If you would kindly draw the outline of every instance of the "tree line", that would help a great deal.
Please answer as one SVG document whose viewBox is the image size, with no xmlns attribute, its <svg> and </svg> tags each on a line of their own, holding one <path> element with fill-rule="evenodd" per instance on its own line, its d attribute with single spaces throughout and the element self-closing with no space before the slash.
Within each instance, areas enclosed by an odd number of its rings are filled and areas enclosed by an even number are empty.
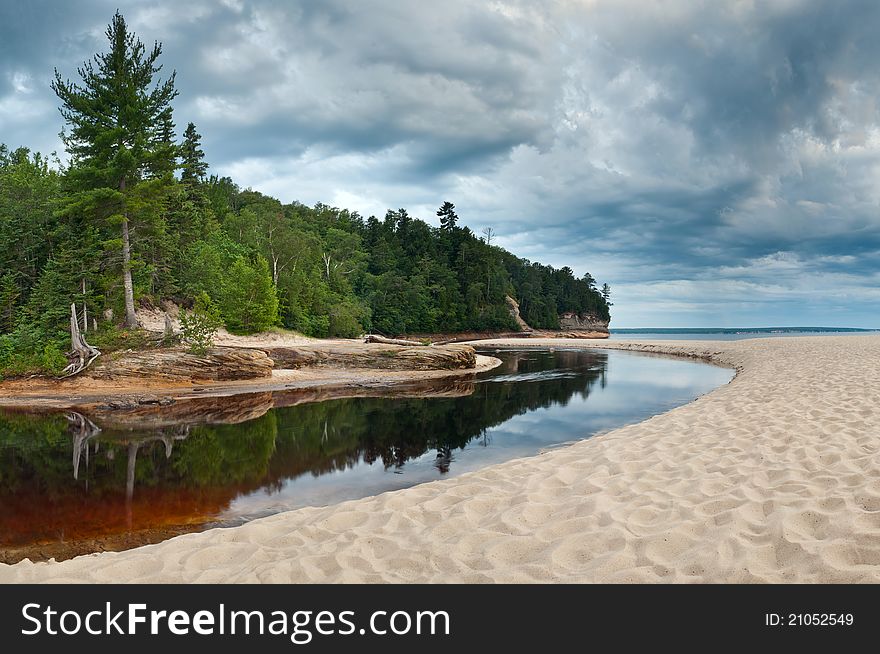
<svg viewBox="0 0 880 654">
<path fill-rule="evenodd" d="M 559 313 L 572 311 L 609 319 L 609 288 L 598 289 L 589 273 L 578 279 L 570 268 L 557 269 L 519 258 L 492 243 L 493 231 L 487 228 L 482 238 L 461 224 L 453 204 L 445 201 L 438 210 L 439 228 L 413 217 L 405 209 L 389 210 L 382 219 L 324 205 L 287 204 L 210 173 L 196 126 L 189 122 L 178 142 L 172 103 L 177 94 L 175 74 L 162 78 L 160 43 L 148 49 L 128 28 L 118 11 L 107 28 L 108 50 L 79 67 L 77 81 L 70 81 L 56 71 L 53 85 L 65 124 L 62 138 L 70 161 L 64 166 L 24 147 L 12 150 L 0 144 L 0 374 L 18 374 L 32 370 L 57 371 L 62 362 L 71 302 L 80 307 L 78 317 L 89 337 L 110 346 L 137 328 L 136 307 L 169 299 L 190 307 L 196 298 L 208 303 L 231 332 L 248 333 L 279 326 L 317 337 L 352 337 L 371 330 L 386 334 L 503 330 L 517 330 L 505 297 L 518 300 L 522 317 L 534 328 L 557 328 Z"/>
</svg>

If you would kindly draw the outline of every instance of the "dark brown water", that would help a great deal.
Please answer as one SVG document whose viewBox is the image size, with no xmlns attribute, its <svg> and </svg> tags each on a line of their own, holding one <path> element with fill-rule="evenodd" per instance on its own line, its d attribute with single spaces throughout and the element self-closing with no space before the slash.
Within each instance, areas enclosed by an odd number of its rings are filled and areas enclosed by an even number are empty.
<svg viewBox="0 0 880 654">
<path fill-rule="evenodd" d="M 168 407 L 143 407 L 129 411 L 98 411 L 93 415 L 0 413 L 0 560 L 70 556 L 88 551 L 129 547 L 212 526 L 224 526 L 307 505 L 325 505 L 393 490 L 523 456 L 645 418 L 686 402 L 730 380 L 733 372 L 700 363 L 620 352 L 532 351 L 491 352 L 505 362 L 499 369 L 467 379 L 416 385 L 394 391 L 411 397 L 364 397 L 315 401 L 306 393 L 255 393 L 235 397 L 180 401 Z"/>
</svg>

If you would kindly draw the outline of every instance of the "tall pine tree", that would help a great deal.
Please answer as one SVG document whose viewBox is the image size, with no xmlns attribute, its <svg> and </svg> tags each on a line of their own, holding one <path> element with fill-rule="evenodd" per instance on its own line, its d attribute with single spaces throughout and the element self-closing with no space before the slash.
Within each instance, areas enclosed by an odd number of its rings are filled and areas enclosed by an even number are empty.
<svg viewBox="0 0 880 654">
<path fill-rule="evenodd" d="M 437 215 L 440 219 L 441 229 L 450 230 L 450 231 L 455 229 L 458 221 L 458 217 L 456 213 L 454 204 L 446 200 L 441 207 L 437 210 Z"/>
<path fill-rule="evenodd" d="M 132 252 L 130 222 L 133 212 L 155 218 L 157 212 L 144 210 L 160 187 L 137 189 L 146 177 L 158 177 L 173 169 L 174 148 L 168 147 L 169 130 L 173 129 L 170 104 L 177 93 L 174 86 L 174 73 L 166 80 L 153 81 L 162 68 L 156 63 L 163 50 L 157 41 L 149 52 L 138 38 L 129 32 L 123 16 L 116 12 L 106 32 L 110 45 L 109 53 L 97 55 L 78 69 L 82 84 L 66 81 L 56 69 L 52 87 L 62 103 L 60 110 L 70 130 L 61 134 L 71 158 L 70 178 L 75 191 L 88 196 L 77 198 L 77 206 L 89 206 L 96 218 L 107 217 L 121 227 L 121 255 L 126 327 L 137 326 L 132 277 Z"/>
<path fill-rule="evenodd" d="M 204 160 L 205 154 L 201 148 L 201 135 L 197 132 L 194 123 L 189 122 L 184 133 L 184 139 L 180 149 L 181 155 L 181 179 L 185 182 L 202 182 L 206 177 L 208 166 Z"/>
</svg>

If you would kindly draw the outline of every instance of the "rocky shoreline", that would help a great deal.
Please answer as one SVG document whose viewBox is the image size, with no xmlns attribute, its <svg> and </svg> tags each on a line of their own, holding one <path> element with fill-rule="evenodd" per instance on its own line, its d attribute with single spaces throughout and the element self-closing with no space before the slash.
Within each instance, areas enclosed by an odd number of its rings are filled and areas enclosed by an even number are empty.
<svg viewBox="0 0 880 654">
<path fill-rule="evenodd" d="M 292 345 L 273 343 L 271 347 L 215 347 L 203 355 L 193 355 L 182 349 L 171 349 L 118 353 L 78 377 L 65 380 L 37 378 L 0 382 L 0 408 L 44 410 L 73 409 L 129 410 L 142 407 L 162 409 L 177 401 L 194 397 L 221 397 L 249 393 L 290 391 L 310 388 L 335 389 L 391 388 L 417 381 L 466 376 L 493 368 L 498 361 L 490 357 L 479 357 L 470 345 L 451 345 L 410 347 L 374 344 L 344 340 L 327 340 Z"/>
</svg>

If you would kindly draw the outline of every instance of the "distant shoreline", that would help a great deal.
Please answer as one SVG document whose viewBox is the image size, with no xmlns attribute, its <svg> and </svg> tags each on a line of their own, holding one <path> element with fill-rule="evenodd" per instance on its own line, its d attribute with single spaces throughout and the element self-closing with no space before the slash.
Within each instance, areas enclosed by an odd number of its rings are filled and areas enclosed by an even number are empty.
<svg viewBox="0 0 880 654">
<path fill-rule="evenodd" d="M 610 329 L 610 333 L 614 334 L 673 333 L 684 333 L 699 334 L 706 333 L 729 334 L 754 333 L 758 334 L 787 333 L 867 333 L 880 331 L 880 329 L 837 327 L 751 327 L 729 328 L 626 328 Z"/>
<path fill-rule="evenodd" d="M 880 330 L 857 328 L 801 327 L 763 327 L 759 328 L 697 328 L 611 329 L 609 336 L 610 340 L 615 341 L 633 339 L 654 341 L 659 340 L 720 340 L 725 341 L 761 338 L 773 338 L 819 336 L 847 336 L 868 335 L 880 332 Z"/>
</svg>

